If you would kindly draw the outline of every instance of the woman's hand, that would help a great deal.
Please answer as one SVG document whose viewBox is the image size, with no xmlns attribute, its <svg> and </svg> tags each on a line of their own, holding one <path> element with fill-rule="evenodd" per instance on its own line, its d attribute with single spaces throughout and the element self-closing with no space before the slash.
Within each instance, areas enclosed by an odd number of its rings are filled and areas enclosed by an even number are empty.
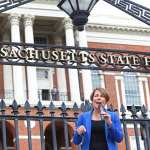
<svg viewBox="0 0 150 150">
<path fill-rule="evenodd" d="M 81 125 L 82 126 L 79 126 L 76 130 L 79 136 L 80 135 L 81 135 L 86 132 L 86 130 L 85 126 Z"/>
<path fill-rule="evenodd" d="M 106 112 L 104 112 L 100 114 L 104 116 L 103 117 L 107 124 L 110 126 L 112 125 L 112 122 L 110 114 Z"/>
</svg>

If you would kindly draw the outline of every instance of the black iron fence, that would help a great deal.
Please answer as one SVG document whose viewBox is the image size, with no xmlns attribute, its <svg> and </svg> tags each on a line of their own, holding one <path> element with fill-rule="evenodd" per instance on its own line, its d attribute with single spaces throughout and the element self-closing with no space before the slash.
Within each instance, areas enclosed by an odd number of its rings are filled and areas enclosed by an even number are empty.
<svg viewBox="0 0 150 150">
<path fill-rule="evenodd" d="M 52 101 L 50 103 L 48 108 L 42 105 L 40 100 L 35 107 L 31 107 L 28 101 L 26 101 L 23 107 L 19 106 L 15 100 L 13 102 L 11 106 L 6 106 L 4 100 L 1 100 L 0 105 L 0 146 L 0 150 L 50 150 L 78 150 L 81 148 L 73 145 L 72 141 L 73 131 L 78 114 L 82 111 L 89 111 L 92 107 L 88 101 L 84 101 L 79 108 L 76 103 L 71 107 L 69 107 L 63 102 L 60 107 L 56 107 Z M 142 106 L 140 110 L 133 106 L 131 108 L 129 113 L 122 104 L 120 111 L 121 120 L 122 124 L 122 128 L 124 132 L 124 143 L 120 149 L 133 150 L 133 143 L 135 142 L 136 149 L 139 150 L 145 149 L 146 150 L 150 150 L 150 120 L 148 117 L 148 113 L 146 107 Z M 135 136 L 135 141 L 134 141 L 128 136 L 131 131 L 134 138 Z M 110 111 L 114 111 L 113 107 L 109 106 L 107 109 Z"/>
<path fill-rule="evenodd" d="M 145 150 L 150 150 L 150 118 L 148 116 L 148 112 L 146 107 L 144 106 L 143 105 L 139 111 L 139 107 L 137 108 L 133 105 L 130 110 L 131 114 L 130 117 L 127 117 L 127 115 L 125 107 L 122 104 L 121 108 L 121 112 L 122 120 L 121 118 L 124 134 L 124 136 L 126 148 L 128 150 L 135 149 L 136 148 L 138 150 L 144 149 Z M 133 136 L 135 139 L 135 143 L 132 143 L 128 135 L 129 129 L 129 128 L 132 129 L 133 135 Z M 132 145 L 133 144 L 134 144 L 136 145 Z M 130 124 L 130 128 L 129 126 Z M 134 146 L 134 148 L 132 147 Z"/>
</svg>

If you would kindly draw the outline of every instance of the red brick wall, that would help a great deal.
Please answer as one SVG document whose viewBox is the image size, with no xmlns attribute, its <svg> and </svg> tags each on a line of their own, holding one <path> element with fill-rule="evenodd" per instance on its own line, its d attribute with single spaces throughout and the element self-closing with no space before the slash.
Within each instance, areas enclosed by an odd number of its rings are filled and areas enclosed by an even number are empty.
<svg viewBox="0 0 150 150">
<path fill-rule="evenodd" d="M 58 90 L 58 86 L 57 75 L 57 70 L 58 69 L 54 68 L 53 79 L 53 89 L 55 86 Z"/>
<path fill-rule="evenodd" d="M 114 106 L 114 108 L 118 108 L 117 98 L 116 94 L 117 96 L 116 91 L 115 80 L 114 76 L 110 75 L 104 75 L 104 78 L 106 90 L 107 90 L 110 96 L 110 101 L 108 102 Z"/>
<path fill-rule="evenodd" d="M 94 48 L 108 48 L 120 50 L 124 50 L 139 51 L 146 52 L 150 52 L 150 46 L 146 46 L 134 45 L 120 44 L 107 43 L 103 43 L 89 42 L 88 45 L 89 47 Z"/>
</svg>

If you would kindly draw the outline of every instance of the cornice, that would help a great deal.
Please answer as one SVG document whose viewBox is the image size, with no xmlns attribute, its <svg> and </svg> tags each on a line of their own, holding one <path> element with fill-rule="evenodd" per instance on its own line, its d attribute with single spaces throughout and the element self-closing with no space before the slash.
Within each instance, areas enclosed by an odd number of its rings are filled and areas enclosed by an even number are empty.
<svg viewBox="0 0 150 150">
<path fill-rule="evenodd" d="M 112 25 L 98 24 L 87 24 L 86 29 L 88 31 L 92 31 L 97 32 L 104 31 L 108 30 L 106 31 L 115 31 L 119 32 L 117 31 L 124 32 L 133 32 L 146 33 L 150 33 L 150 28 L 135 27 L 123 26 Z"/>
</svg>

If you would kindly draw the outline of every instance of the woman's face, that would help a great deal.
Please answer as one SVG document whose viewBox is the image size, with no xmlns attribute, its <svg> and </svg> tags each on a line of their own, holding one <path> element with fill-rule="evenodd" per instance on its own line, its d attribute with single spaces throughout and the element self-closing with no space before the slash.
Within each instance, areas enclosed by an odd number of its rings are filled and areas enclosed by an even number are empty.
<svg viewBox="0 0 150 150">
<path fill-rule="evenodd" d="M 101 110 L 100 109 L 101 106 L 106 104 L 106 98 L 102 96 L 101 97 L 101 92 L 98 90 L 96 90 L 94 94 L 92 104 L 93 104 L 93 108 L 97 110 Z"/>
</svg>

